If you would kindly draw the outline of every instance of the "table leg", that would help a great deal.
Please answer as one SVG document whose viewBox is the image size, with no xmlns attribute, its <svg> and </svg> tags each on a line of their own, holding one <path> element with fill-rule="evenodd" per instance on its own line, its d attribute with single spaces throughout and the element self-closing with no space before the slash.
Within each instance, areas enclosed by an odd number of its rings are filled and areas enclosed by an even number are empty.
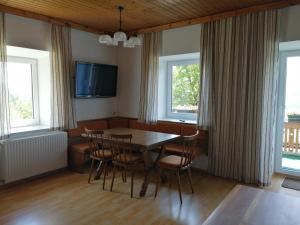
<svg viewBox="0 0 300 225">
<path fill-rule="evenodd" d="M 161 152 L 160 150 L 159 154 L 156 159 L 154 163 L 154 167 L 156 168 L 157 167 L 157 163 L 160 158 L 164 155 L 165 151 L 165 147 L 163 146 L 161 146 Z M 162 183 L 166 183 L 168 180 L 168 179 L 165 173 L 163 172 L 165 171 L 161 171 L 161 176 L 160 174 L 161 180 Z"/>
<path fill-rule="evenodd" d="M 143 157 L 145 164 L 145 174 L 144 179 L 140 193 L 140 197 L 144 197 L 146 193 L 148 187 L 149 181 L 149 177 L 151 168 L 151 164 L 148 153 L 148 150 L 144 150 L 143 153 Z"/>
<path fill-rule="evenodd" d="M 96 180 L 100 179 L 101 174 L 102 174 L 103 169 L 102 165 L 103 163 L 104 162 L 100 161 L 96 171 L 96 176 L 95 174 L 94 180 Z"/>
<path fill-rule="evenodd" d="M 140 193 L 140 197 L 144 197 L 146 193 L 148 186 L 149 182 L 149 178 L 151 169 L 155 169 L 158 161 L 164 153 L 165 149 L 163 146 L 162 146 L 158 156 L 157 157 L 154 162 L 155 163 L 151 163 L 150 158 L 149 160 L 148 150 L 143 151 L 143 156 L 145 163 L 145 175 L 144 179 Z"/>
</svg>

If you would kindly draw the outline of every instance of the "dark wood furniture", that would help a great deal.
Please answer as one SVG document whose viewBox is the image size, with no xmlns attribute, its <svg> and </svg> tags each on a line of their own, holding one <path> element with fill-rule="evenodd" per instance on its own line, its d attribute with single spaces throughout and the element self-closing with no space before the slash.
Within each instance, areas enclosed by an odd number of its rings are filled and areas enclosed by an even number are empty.
<svg viewBox="0 0 300 225">
<path fill-rule="evenodd" d="M 78 128 L 68 130 L 69 138 L 69 149 L 68 154 L 69 164 L 69 168 L 78 172 L 82 172 L 88 158 L 89 150 L 89 146 L 85 139 L 80 136 L 84 131 L 84 127 L 93 130 L 101 130 L 115 128 L 130 128 L 140 130 L 162 132 L 160 133 L 176 134 L 185 136 L 194 134 L 197 130 L 196 125 L 179 122 L 159 121 L 155 124 L 146 124 L 139 122 L 135 118 L 117 117 L 111 117 L 113 118 L 94 119 L 96 120 L 77 121 Z M 197 147 L 197 155 L 204 154 L 207 152 L 207 144 L 208 136 L 207 132 L 203 130 L 199 130 L 199 137 Z M 170 152 L 172 154 L 179 154 L 172 150 L 179 149 L 179 153 L 182 148 L 180 143 L 174 141 L 166 145 L 166 152 Z M 98 166 L 98 170 L 101 171 L 99 167 Z"/>
<path fill-rule="evenodd" d="M 81 173 L 83 172 L 83 168 L 85 164 L 86 160 L 86 156 L 89 155 L 90 151 L 90 148 L 88 143 L 84 142 L 82 143 L 76 143 L 72 144 L 69 148 L 68 160 L 69 162 L 69 168 L 70 168 L 75 171 Z"/>
<path fill-rule="evenodd" d="M 144 196 L 146 193 L 149 181 L 149 175 L 151 170 L 155 164 L 150 158 L 149 151 L 155 150 L 157 149 L 161 149 L 160 153 L 162 153 L 164 145 L 178 139 L 179 135 L 169 134 L 157 132 L 148 131 L 126 128 L 115 128 L 111 129 L 104 130 L 103 137 L 109 140 L 112 134 L 117 135 L 122 135 L 131 134 L 132 136 L 130 146 L 133 150 L 140 151 L 142 154 L 143 159 L 145 163 L 145 176 L 143 184 L 140 192 L 140 196 Z M 159 154 L 157 161 L 160 156 Z"/>
<path fill-rule="evenodd" d="M 105 183 L 107 172 L 107 168 L 108 162 L 112 160 L 112 152 L 110 148 L 105 146 L 105 144 L 103 140 L 103 133 L 105 133 L 101 130 L 93 130 L 85 129 L 86 138 L 88 139 L 90 153 L 90 157 L 92 161 L 89 174 L 88 183 L 90 183 L 91 177 L 94 170 L 94 167 L 95 161 L 99 161 L 99 165 L 103 165 L 102 170 L 103 168 L 103 190 L 105 187 Z"/>
<path fill-rule="evenodd" d="M 189 136 L 182 136 L 181 139 L 182 144 L 182 148 L 180 152 L 180 155 L 170 155 L 160 158 L 157 163 L 158 167 L 157 180 L 155 195 L 155 198 L 157 195 L 159 186 L 161 178 L 161 174 L 162 170 L 170 170 L 175 171 L 177 178 L 178 189 L 181 205 L 182 203 L 181 187 L 180 172 L 183 171 L 187 171 L 188 175 L 188 178 L 190 185 L 192 193 L 194 193 L 193 187 L 192 184 L 192 180 L 190 167 L 195 156 L 195 148 L 199 133 L 198 131 L 196 134 Z"/>
<path fill-rule="evenodd" d="M 300 225 L 299 215 L 300 209 L 300 197 L 279 193 L 275 193 L 260 189 L 241 185 L 237 185 L 227 196 L 223 201 L 208 218 L 202 225 L 241 225 L 239 224 L 248 225 Z"/>
<path fill-rule="evenodd" d="M 136 155 L 138 154 L 133 151 L 132 145 L 131 147 L 132 134 L 111 134 L 110 137 L 110 143 L 112 154 L 113 170 L 113 174 L 112 178 L 110 191 L 112 191 L 115 177 L 115 173 L 117 168 L 121 168 L 122 170 L 122 176 L 124 173 L 125 182 L 126 180 L 126 172 L 130 172 L 131 174 L 131 199 L 133 196 L 133 186 L 134 174 L 135 170 L 142 168 L 143 168 L 145 172 L 145 163 L 141 155 Z"/>
<path fill-rule="evenodd" d="M 107 129 L 108 127 L 108 122 L 105 120 L 91 120 L 87 121 L 82 121 L 78 122 L 78 128 L 70 129 L 68 131 L 68 154 L 69 168 L 77 172 L 83 173 L 82 172 L 84 171 L 84 167 L 89 157 L 90 151 L 89 144 L 86 139 L 81 136 L 82 133 L 84 133 L 84 129 L 87 128 L 91 130 L 100 130 Z M 99 171 L 100 167 L 98 167 Z"/>
</svg>

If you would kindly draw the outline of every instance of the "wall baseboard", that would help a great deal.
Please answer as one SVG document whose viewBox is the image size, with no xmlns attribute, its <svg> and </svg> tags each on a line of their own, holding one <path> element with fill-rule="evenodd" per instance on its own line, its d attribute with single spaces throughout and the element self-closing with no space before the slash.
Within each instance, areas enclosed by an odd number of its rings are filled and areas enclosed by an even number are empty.
<svg viewBox="0 0 300 225">
<path fill-rule="evenodd" d="M 27 183 L 43 178 L 60 173 L 68 170 L 67 166 L 62 168 L 58 169 L 41 174 L 30 177 L 15 181 L 10 183 L 4 184 L 3 183 L 2 186 L 0 182 L 0 191 L 1 190 L 13 187 L 18 185 Z"/>
</svg>

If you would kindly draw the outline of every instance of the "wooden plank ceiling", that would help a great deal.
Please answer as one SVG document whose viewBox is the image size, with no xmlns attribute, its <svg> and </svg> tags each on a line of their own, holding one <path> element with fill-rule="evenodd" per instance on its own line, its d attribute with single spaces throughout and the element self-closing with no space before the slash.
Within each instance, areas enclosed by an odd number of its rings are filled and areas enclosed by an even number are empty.
<svg viewBox="0 0 300 225">
<path fill-rule="evenodd" d="M 176 22 L 224 12 L 269 3 L 278 2 L 281 0 L 0 0 L 0 4 L 6 6 L 60 19 L 95 28 L 101 31 L 110 32 L 114 31 L 118 29 L 118 13 L 116 7 L 118 5 L 122 5 L 126 8 L 123 13 L 123 27 L 125 31 L 131 31 Z"/>
</svg>

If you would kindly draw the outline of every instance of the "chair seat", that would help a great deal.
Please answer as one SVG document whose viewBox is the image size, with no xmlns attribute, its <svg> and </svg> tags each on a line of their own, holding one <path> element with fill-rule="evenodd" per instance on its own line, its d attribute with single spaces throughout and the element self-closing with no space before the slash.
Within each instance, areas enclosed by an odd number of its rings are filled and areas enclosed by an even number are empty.
<svg viewBox="0 0 300 225">
<path fill-rule="evenodd" d="M 182 144 L 174 143 L 169 143 L 165 145 L 165 151 L 166 153 L 170 153 L 176 155 L 181 155 L 183 151 L 184 146 Z M 193 157 L 195 157 L 199 155 L 202 151 L 203 150 L 199 147 L 193 147 Z"/>
<path fill-rule="evenodd" d="M 77 144 L 73 144 L 71 147 L 72 151 L 74 151 L 84 153 L 88 152 L 90 149 L 90 147 L 88 143 L 81 143 Z"/>
<path fill-rule="evenodd" d="M 177 168 L 181 166 L 181 161 L 182 157 L 180 156 L 174 155 L 171 155 L 164 157 L 159 160 L 158 163 L 160 167 L 175 168 Z M 183 162 L 184 162 L 186 158 L 184 156 L 183 158 Z M 182 167 L 187 166 L 187 163 L 186 165 L 182 165 Z"/>
<path fill-rule="evenodd" d="M 141 155 L 137 154 L 127 154 L 121 153 L 123 154 L 118 155 L 117 161 L 123 163 L 127 163 L 127 164 L 136 162 L 142 160 Z"/>
<path fill-rule="evenodd" d="M 91 158 L 98 159 L 103 159 L 112 158 L 112 154 L 111 150 L 105 149 L 103 150 L 99 150 L 94 153 L 95 154 L 90 155 Z"/>
</svg>

